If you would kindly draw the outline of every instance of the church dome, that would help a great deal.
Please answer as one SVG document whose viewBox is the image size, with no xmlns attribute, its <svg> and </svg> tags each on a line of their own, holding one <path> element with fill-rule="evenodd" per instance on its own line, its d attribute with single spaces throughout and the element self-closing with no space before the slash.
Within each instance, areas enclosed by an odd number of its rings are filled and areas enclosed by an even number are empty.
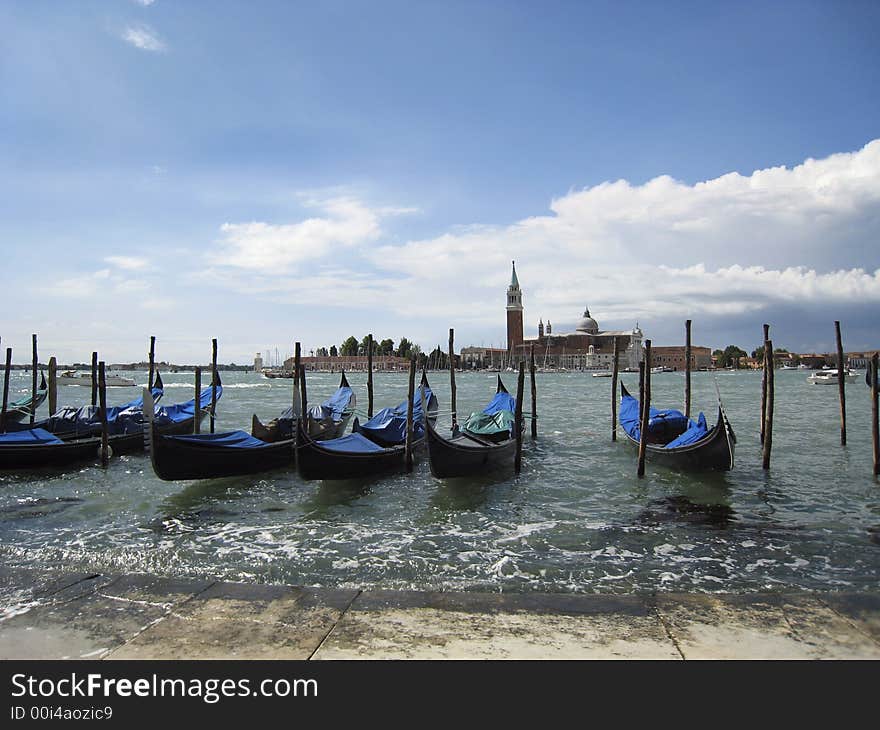
<svg viewBox="0 0 880 730">
<path fill-rule="evenodd" d="M 587 308 L 577 326 L 576 331 L 591 334 L 596 334 L 599 330 L 598 324 L 590 315 L 588 308 Z"/>
</svg>

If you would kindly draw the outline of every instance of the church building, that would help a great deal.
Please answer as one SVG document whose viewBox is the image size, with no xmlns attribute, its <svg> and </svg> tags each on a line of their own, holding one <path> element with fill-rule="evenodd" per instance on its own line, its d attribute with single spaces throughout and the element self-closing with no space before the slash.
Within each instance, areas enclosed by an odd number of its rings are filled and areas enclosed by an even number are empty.
<svg viewBox="0 0 880 730">
<path fill-rule="evenodd" d="M 524 337 L 522 293 L 516 272 L 514 261 L 511 282 L 507 291 L 507 337 L 508 349 L 514 362 L 524 357 L 528 358 L 534 346 L 536 364 L 540 367 L 574 369 L 604 369 L 612 367 L 615 337 L 619 354 L 619 365 L 621 369 L 637 370 L 639 362 L 643 359 L 642 332 L 637 324 L 631 331 L 602 331 L 587 307 L 578 322 L 574 332 L 554 333 L 549 318 L 545 327 L 543 319 L 538 321 L 536 337 Z"/>
</svg>

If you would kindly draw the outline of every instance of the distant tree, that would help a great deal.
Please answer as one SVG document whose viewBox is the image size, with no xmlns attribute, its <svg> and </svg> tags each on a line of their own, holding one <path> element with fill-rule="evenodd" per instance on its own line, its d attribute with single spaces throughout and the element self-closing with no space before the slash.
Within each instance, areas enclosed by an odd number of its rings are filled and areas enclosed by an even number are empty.
<svg viewBox="0 0 880 730">
<path fill-rule="evenodd" d="M 340 354 L 343 356 L 352 356 L 358 354 L 359 344 L 357 340 L 354 336 L 350 336 L 341 344 Z"/>
<path fill-rule="evenodd" d="M 397 357 L 408 358 L 412 355 L 412 350 L 413 346 L 411 342 L 405 337 L 400 339 L 396 353 Z"/>
<path fill-rule="evenodd" d="M 733 345 L 728 345 L 723 351 L 717 350 L 713 353 L 717 358 L 717 365 L 720 367 L 726 367 L 730 366 L 739 367 L 739 359 L 748 356 L 747 352 L 738 347 Z"/>
<path fill-rule="evenodd" d="M 393 340 L 389 339 L 383 339 L 379 344 L 377 351 L 379 355 L 388 356 L 392 355 L 394 351 L 394 344 Z"/>
<path fill-rule="evenodd" d="M 338 350 L 336 346 L 332 345 L 329 349 L 329 353 L 330 357 L 337 357 L 338 355 Z"/>
</svg>

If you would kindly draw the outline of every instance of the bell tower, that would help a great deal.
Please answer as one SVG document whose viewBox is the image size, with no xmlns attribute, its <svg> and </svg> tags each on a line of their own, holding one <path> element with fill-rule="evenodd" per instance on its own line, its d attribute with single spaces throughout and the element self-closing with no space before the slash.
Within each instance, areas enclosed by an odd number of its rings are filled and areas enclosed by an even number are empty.
<svg viewBox="0 0 880 730">
<path fill-rule="evenodd" d="M 515 268 L 515 260 L 512 264 L 512 275 L 511 282 L 507 291 L 507 303 L 506 307 L 507 317 L 507 344 L 508 350 L 512 355 L 515 347 L 522 345 L 523 341 L 523 314 L 522 295 Z"/>
</svg>

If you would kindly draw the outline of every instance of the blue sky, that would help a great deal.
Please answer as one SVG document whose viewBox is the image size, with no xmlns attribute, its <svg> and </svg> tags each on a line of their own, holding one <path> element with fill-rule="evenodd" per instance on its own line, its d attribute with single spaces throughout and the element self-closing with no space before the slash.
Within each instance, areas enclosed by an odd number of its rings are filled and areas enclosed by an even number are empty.
<svg viewBox="0 0 880 730">
<path fill-rule="evenodd" d="M 701 345 L 755 347 L 764 321 L 774 324 L 774 341 L 802 351 L 832 347 L 834 319 L 842 319 L 847 349 L 880 346 L 876 324 L 880 290 L 880 119 L 880 5 L 872 2 L 685 3 L 663 2 L 370 2 L 273 3 L 104 0 L 92 2 L 8 2 L 0 6 L 0 232 L 8 306 L 0 317 L 0 336 L 26 361 L 31 332 L 40 333 L 42 352 L 82 361 L 96 348 L 110 361 L 141 357 L 150 334 L 158 335 L 160 357 L 177 361 L 206 360 L 212 336 L 220 338 L 220 360 L 247 362 L 257 350 L 338 344 L 350 334 L 413 339 L 428 350 L 455 327 L 459 344 L 500 344 L 504 339 L 504 293 L 513 257 L 523 286 L 527 335 L 542 316 L 564 332 L 587 305 L 604 329 L 640 326 L 657 345 L 678 343 L 688 316 Z"/>
</svg>

